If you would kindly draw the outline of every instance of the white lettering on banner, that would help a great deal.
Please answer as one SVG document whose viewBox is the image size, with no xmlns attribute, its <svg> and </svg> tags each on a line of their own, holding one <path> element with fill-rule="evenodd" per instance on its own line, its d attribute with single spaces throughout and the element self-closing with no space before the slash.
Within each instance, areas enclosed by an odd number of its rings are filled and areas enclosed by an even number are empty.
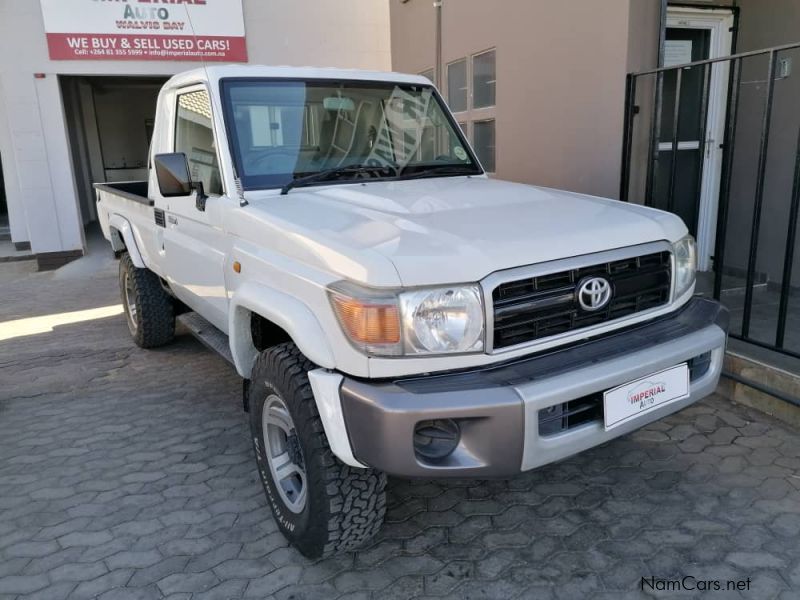
<svg viewBox="0 0 800 600">
<path fill-rule="evenodd" d="M 83 49 L 88 48 L 88 40 L 85 38 L 78 38 L 69 37 L 67 40 L 68 45 L 72 48 L 78 49 L 83 48 Z"/>
</svg>

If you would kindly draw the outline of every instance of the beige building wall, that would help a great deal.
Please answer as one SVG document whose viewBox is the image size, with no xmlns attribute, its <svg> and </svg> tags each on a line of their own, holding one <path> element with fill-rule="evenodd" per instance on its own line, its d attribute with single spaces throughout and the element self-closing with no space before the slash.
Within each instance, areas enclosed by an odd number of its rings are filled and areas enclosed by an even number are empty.
<svg viewBox="0 0 800 600">
<path fill-rule="evenodd" d="M 496 175 L 500 178 L 618 198 L 626 71 L 656 66 L 660 2 L 656 0 L 505 0 L 496 3 L 483 0 L 443 0 L 443 60 L 445 64 L 490 48 L 496 48 Z M 419 73 L 434 66 L 434 10 L 429 0 L 390 0 L 393 70 Z"/>
</svg>

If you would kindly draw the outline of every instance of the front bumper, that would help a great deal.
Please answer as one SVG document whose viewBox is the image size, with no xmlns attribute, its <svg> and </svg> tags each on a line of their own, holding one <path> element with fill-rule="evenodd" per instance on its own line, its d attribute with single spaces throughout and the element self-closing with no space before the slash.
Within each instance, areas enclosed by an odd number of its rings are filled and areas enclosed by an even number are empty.
<svg viewBox="0 0 800 600">
<path fill-rule="evenodd" d="M 382 382 L 344 378 L 339 389 L 341 407 L 352 454 L 359 462 L 400 477 L 504 477 L 550 463 L 605 442 L 679 410 L 715 391 L 721 371 L 728 324 L 728 313 L 719 303 L 696 297 L 679 310 L 667 316 L 598 338 L 538 355 L 470 371 L 428 375 Z M 699 367 L 691 378 L 689 397 L 670 402 L 606 432 L 602 415 L 602 392 L 627 382 L 694 359 Z M 459 424 L 461 435 L 456 449 L 444 459 L 428 459 L 416 454 L 413 443 L 415 426 L 421 421 L 452 418 Z M 599 397 L 599 417 L 561 431 L 540 431 L 539 410 L 567 406 L 565 402 Z"/>
</svg>

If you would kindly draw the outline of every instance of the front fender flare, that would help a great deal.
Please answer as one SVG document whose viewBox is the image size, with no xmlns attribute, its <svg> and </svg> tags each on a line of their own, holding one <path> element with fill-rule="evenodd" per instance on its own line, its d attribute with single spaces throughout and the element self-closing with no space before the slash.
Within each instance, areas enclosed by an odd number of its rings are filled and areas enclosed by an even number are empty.
<svg viewBox="0 0 800 600">
<path fill-rule="evenodd" d="M 244 378 L 249 379 L 258 351 L 252 342 L 250 312 L 255 313 L 285 330 L 303 354 L 311 361 L 320 367 L 331 369 L 335 367 L 335 359 L 323 329 L 316 317 L 306 305 L 296 298 L 259 283 L 247 282 L 238 288 L 231 298 L 229 317 L 229 326 L 230 346 L 237 372 Z"/>
<path fill-rule="evenodd" d="M 128 252 L 134 265 L 138 268 L 145 268 L 146 266 L 136 243 L 133 231 L 128 220 L 118 214 L 112 214 L 109 218 L 108 224 L 111 231 L 111 242 L 113 250 L 118 252 L 124 250 Z M 114 235 L 115 230 L 121 239 L 117 240 Z M 120 247 L 120 242 L 124 243 L 124 247 Z"/>
</svg>

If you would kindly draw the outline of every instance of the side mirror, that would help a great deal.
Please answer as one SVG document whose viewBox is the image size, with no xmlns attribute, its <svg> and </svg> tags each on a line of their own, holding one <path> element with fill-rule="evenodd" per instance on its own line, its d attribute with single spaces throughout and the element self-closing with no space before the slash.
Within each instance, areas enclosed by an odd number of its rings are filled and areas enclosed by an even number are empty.
<svg viewBox="0 0 800 600">
<path fill-rule="evenodd" d="M 170 153 L 166 154 L 159 154 L 154 157 L 154 163 L 158 182 L 161 195 L 165 197 L 175 197 L 191 195 L 193 188 L 186 155 L 183 153 Z"/>
<path fill-rule="evenodd" d="M 161 195 L 165 197 L 172 197 L 189 196 L 196 190 L 196 208 L 200 211 L 205 211 L 207 197 L 204 191 L 202 182 L 193 183 L 191 177 L 185 153 L 166 153 L 155 155 L 154 162 L 158 183 Z"/>
</svg>

